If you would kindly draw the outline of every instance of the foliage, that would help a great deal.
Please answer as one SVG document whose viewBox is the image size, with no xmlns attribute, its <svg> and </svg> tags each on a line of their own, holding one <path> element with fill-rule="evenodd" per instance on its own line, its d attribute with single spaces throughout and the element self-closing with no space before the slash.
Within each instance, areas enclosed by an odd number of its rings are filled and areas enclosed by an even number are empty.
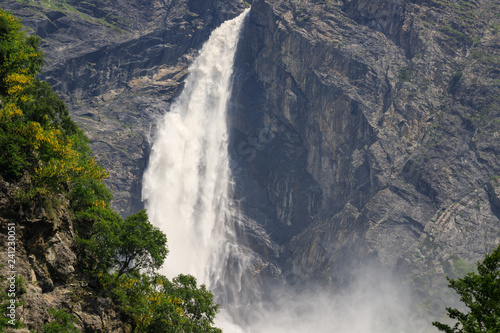
<svg viewBox="0 0 500 333">
<path fill-rule="evenodd" d="M 17 294 L 17 296 L 20 296 L 26 293 L 27 291 L 27 290 L 24 278 L 20 275 L 16 275 L 15 278 L 15 287 Z"/>
<path fill-rule="evenodd" d="M 465 277 L 454 280 L 449 278 L 449 287 L 455 290 L 460 297 L 461 300 L 469 310 L 466 314 L 454 308 L 447 308 L 448 316 L 458 321 L 453 328 L 445 324 L 434 322 L 433 324 L 441 331 L 449 333 L 489 333 L 500 332 L 500 246 L 495 250 L 486 256 L 483 262 L 478 263 L 477 268 L 477 272 L 468 273 Z"/>
<path fill-rule="evenodd" d="M 213 302 L 213 296 L 202 284 L 199 288 L 194 277 L 187 275 L 180 275 L 171 281 L 160 275 L 151 277 L 137 272 L 118 277 L 116 275 L 112 276 L 102 275 L 101 279 L 109 281 L 115 281 L 116 285 L 112 290 L 111 295 L 120 309 L 133 319 L 135 326 L 134 332 L 146 333 L 175 332 L 217 333 L 222 331 L 212 326 L 219 306 Z"/>
<path fill-rule="evenodd" d="M 211 327 L 214 318 L 218 310 L 218 305 L 214 305 L 213 300 L 213 296 L 203 285 L 197 290 L 195 277 L 187 275 L 180 275 L 171 281 L 164 280 L 159 291 L 160 297 L 168 297 L 170 302 L 157 302 L 152 305 L 153 311 L 157 315 L 153 317 L 146 331 L 151 333 L 155 332 L 168 331 L 166 324 L 169 321 L 180 329 L 176 331 L 201 333 L 208 332 L 221 332 L 221 330 Z M 167 322 L 164 317 L 157 314 L 170 313 Z M 172 311 L 175 305 L 176 311 Z"/>
<path fill-rule="evenodd" d="M 399 74 L 398 76 L 400 81 L 411 82 L 411 75 L 408 68 L 406 67 L 404 67 L 400 69 Z"/>
<path fill-rule="evenodd" d="M 143 270 L 148 270 L 153 273 L 161 266 L 168 252 L 166 245 L 166 237 L 159 229 L 152 226 L 144 209 L 130 216 L 124 222 L 117 214 L 113 216 L 107 208 L 94 207 L 86 211 L 87 217 L 96 221 L 93 225 L 92 236 L 88 239 L 81 240 L 85 245 L 85 249 L 89 251 L 95 265 L 92 269 L 98 272 L 99 282 L 106 294 L 110 294 L 114 302 L 125 315 L 135 328 L 135 332 L 221 332 L 219 329 L 212 327 L 214 318 L 218 310 L 218 305 L 213 302 L 213 296 L 204 285 L 198 287 L 194 277 L 186 275 L 181 275 L 171 281 L 160 275 L 149 275 L 139 272 Z"/>
<path fill-rule="evenodd" d="M 120 247 L 118 253 L 120 257 L 124 258 L 123 263 L 119 263 L 121 267 L 118 275 L 135 270 L 144 269 L 149 269 L 156 270 L 161 267 L 168 253 L 166 245 L 167 240 L 165 235 L 159 229 L 155 227 L 148 221 L 148 217 L 145 210 L 142 210 L 126 218 L 121 228 L 120 243 Z"/>
<path fill-rule="evenodd" d="M 464 276 L 468 273 L 477 271 L 475 269 L 476 267 L 467 263 L 466 261 L 462 259 L 457 257 L 454 261 L 454 263 L 452 267 L 451 268 L 452 277 L 455 278 L 459 278 Z"/>
<path fill-rule="evenodd" d="M 39 39 L 35 36 L 27 36 L 21 30 L 22 24 L 10 14 L 0 9 L 0 171 L 0 175 L 9 180 L 18 180 L 26 173 L 32 176 L 33 187 L 27 198 L 53 193 L 70 187 L 75 179 L 93 179 L 100 180 L 107 176 L 106 172 L 92 160 L 84 134 L 70 118 L 67 108 L 53 91 L 49 84 L 34 78 L 40 72 L 43 64 L 43 56 L 38 47 Z"/>
<path fill-rule="evenodd" d="M 89 22 L 93 24 L 98 23 L 105 25 L 111 28 L 118 29 L 113 25 L 118 18 L 114 15 L 109 13 L 105 16 L 100 18 L 91 16 L 81 11 L 77 8 L 72 5 L 65 0 L 39 0 L 35 1 L 29 0 L 15 0 L 21 3 L 39 7 L 45 8 L 52 11 L 56 11 L 70 13 L 77 15 L 81 19 L 85 21 Z"/>
<path fill-rule="evenodd" d="M 20 92 L 25 86 L 33 81 L 35 76 L 40 70 L 43 64 L 43 56 L 40 50 L 38 50 L 38 37 L 34 36 L 27 37 L 21 30 L 22 26 L 19 20 L 15 18 L 7 12 L 0 9 L 0 95 L 5 95 L 9 90 L 11 95 Z"/>
<path fill-rule="evenodd" d="M 92 207 L 108 207 L 112 199 L 112 195 L 104 183 L 98 180 L 90 178 L 92 179 L 76 179 L 73 183 L 72 189 L 70 194 L 71 204 L 71 208 L 76 212 L 81 212 Z"/>
<path fill-rule="evenodd" d="M 76 317 L 68 313 L 67 313 L 66 309 L 61 309 L 57 310 L 53 308 L 49 309 L 49 313 L 53 316 L 54 320 L 42 326 L 42 333 L 76 333 L 80 332 L 74 325 L 77 321 Z"/>
<path fill-rule="evenodd" d="M 118 277 L 125 273 L 129 273 L 143 269 L 153 271 L 160 268 L 168 252 L 166 245 L 166 237 L 159 229 L 155 227 L 148 221 L 148 217 L 145 210 L 142 210 L 137 213 L 130 216 L 123 221 L 118 214 L 100 207 L 96 207 L 86 212 L 89 218 L 96 220 L 93 226 L 93 234 L 89 240 L 85 241 L 88 247 L 96 259 L 96 269 L 100 271 L 107 272 L 111 270 L 117 270 Z"/>
</svg>

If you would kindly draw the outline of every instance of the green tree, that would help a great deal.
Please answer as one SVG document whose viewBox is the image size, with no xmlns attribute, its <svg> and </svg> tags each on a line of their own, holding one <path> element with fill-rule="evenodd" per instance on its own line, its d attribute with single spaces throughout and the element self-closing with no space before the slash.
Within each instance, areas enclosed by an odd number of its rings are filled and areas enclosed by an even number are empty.
<svg viewBox="0 0 500 333">
<path fill-rule="evenodd" d="M 6 95 L 10 89 L 11 92 L 18 89 L 13 88 L 9 83 L 13 78 L 12 75 L 16 75 L 18 80 L 33 80 L 35 75 L 39 73 L 43 64 L 43 53 L 38 49 L 39 38 L 36 36 L 27 36 L 22 30 L 22 25 L 19 19 L 14 18 L 12 15 L 0 8 L 0 95 Z M 11 77 L 11 80 L 6 78 Z"/>
<path fill-rule="evenodd" d="M 453 327 L 437 322 L 432 322 L 440 331 L 451 333 L 500 333 L 500 246 L 495 250 L 486 256 L 484 260 L 477 265 L 477 273 L 473 272 L 466 275 L 465 277 L 457 279 L 449 279 L 449 287 L 455 290 L 464 304 L 468 308 L 468 312 L 462 312 L 457 309 L 451 308 L 447 308 L 448 316 L 458 322 Z"/>
<path fill-rule="evenodd" d="M 170 281 L 165 279 L 161 285 L 159 292 L 167 301 L 159 302 L 151 305 L 154 314 L 151 318 L 150 323 L 144 331 L 148 333 L 161 332 L 181 332 L 204 333 L 223 333 L 220 329 L 213 327 L 213 320 L 218 311 L 219 306 L 213 302 L 213 295 L 202 284 L 198 289 L 196 279 L 192 276 L 182 274 Z M 177 328 L 175 330 L 169 329 L 169 325 Z"/>
<path fill-rule="evenodd" d="M 89 249 L 93 252 L 98 264 L 97 269 L 104 272 L 117 271 L 117 278 L 123 274 L 141 270 L 148 270 L 152 272 L 160 268 L 164 261 L 168 253 L 166 236 L 149 222 L 146 211 L 142 210 L 137 213 L 130 216 L 123 221 L 118 214 L 103 208 L 96 207 L 86 212 L 89 218 L 96 221 L 93 227 L 93 234 L 89 240 L 85 241 Z"/>
<path fill-rule="evenodd" d="M 120 241 L 120 246 L 118 250 L 119 260 L 116 260 L 116 265 L 121 266 L 119 270 L 118 275 L 128 272 L 143 269 L 147 269 L 155 271 L 161 267 L 168 253 L 166 236 L 159 229 L 155 227 L 149 222 L 146 210 L 142 210 L 126 218 L 121 228 Z"/>
<path fill-rule="evenodd" d="M 220 329 L 213 327 L 213 321 L 220 305 L 215 304 L 211 293 L 204 285 L 198 286 L 195 278 L 189 275 L 180 275 L 171 281 L 164 276 L 158 275 L 152 277 L 138 272 L 125 274 L 114 281 L 115 287 L 111 291 L 112 298 L 120 309 L 128 316 L 133 319 L 135 333 L 165 333 L 169 332 L 176 333 L 188 332 L 193 333 L 221 333 Z"/>
<path fill-rule="evenodd" d="M 20 21 L 4 10 L 0 9 L 0 175 L 8 180 L 19 180 L 23 174 L 30 174 L 33 185 L 32 194 L 42 196 L 71 188 L 72 182 L 78 178 L 102 180 L 108 175 L 101 167 L 94 163 L 84 134 L 71 119 L 67 108 L 48 84 L 34 77 L 40 73 L 43 62 L 43 55 L 38 46 L 39 40 L 37 36 L 28 36 L 23 32 Z"/>
</svg>

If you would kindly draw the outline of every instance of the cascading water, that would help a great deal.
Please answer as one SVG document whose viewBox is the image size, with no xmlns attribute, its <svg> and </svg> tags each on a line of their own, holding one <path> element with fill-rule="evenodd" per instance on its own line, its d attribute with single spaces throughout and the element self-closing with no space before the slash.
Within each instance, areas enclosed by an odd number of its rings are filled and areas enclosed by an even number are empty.
<svg viewBox="0 0 500 333">
<path fill-rule="evenodd" d="M 171 278 L 181 273 L 194 275 L 199 282 L 210 286 L 223 285 L 226 278 L 224 266 L 232 260 L 232 280 L 237 281 L 238 268 L 245 259 L 234 238 L 228 198 L 228 194 L 231 178 L 229 168 L 227 141 L 228 137 L 226 110 L 231 91 L 231 79 L 234 57 L 241 28 L 249 10 L 247 10 L 238 17 L 224 23 L 213 32 L 196 59 L 190 67 L 183 91 L 159 125 L 152 149 L 149 164 L 143 179 L 143 196 L 150 219 L 154 225 L 159 226 L 167 235 L 170 252 L 162 273 Z"/>
</svg>

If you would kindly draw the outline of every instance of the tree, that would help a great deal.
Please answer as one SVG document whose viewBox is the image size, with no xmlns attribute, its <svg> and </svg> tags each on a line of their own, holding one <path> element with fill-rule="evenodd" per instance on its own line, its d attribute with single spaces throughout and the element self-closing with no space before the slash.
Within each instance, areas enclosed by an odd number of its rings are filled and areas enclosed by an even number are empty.
<svg viewBox="0 0 500 333">
<path fill-rule="evenodd" d="M 486 255 L 483 262 L 478 263 L 477 272 L 469 273 L 465 277 L 457 279 L 448 279 L 450 288 L 454 289 L 460 297 L 460 299 L 470 311 L 465 313 L 453 308 L 447 308 L 448 316 L 458 321 L 453 327 L 437 322 L 432 323 L 441 331 L 449 333 L 500 333 L 500 246 L 491 253 Z"/>
<path fill-rule="evenodd" d="M 195 278 L 189 275 L 180 275 L 171 281 L 162 275 L 149 276 L 135 272 L 130 274 L 124 274 L 115 281 L 115 287 L 111 291 L 111 296 L 116 304 L 125 314 L 133 319 L 134 332 L 141 333 L 180 333 L 184 332 L 195 333 L 221 333 L 220 329 L 213 327 L 213 321 L 220 306 L 214 303 L 212 294 L 204 285 L 198 286 Z"/>
<path fill-rule="evenodd" d="M 165 298 L 168 298 L 168 302 L 161 302 L 152 306 L 156 315 L 152 317 L 149 326 L 145 332 L 151 333 L 158 332 L 182 332 L 205 333 L 223 333 L 219 328 L 212 327 L 213 321 L 220 307 L 213 302 L 213 295 L 206 289 L 205 285 L 201 285 L 198 289 L 196 279 L 192 276 L 182 274 L 170 281 L 166 279 L 163 282 L 159 291 Z M 169 330 L 165 323 L 178 327 L 174 330 Z M 168 311 L 168 315 L 164 317 L 162 314 Z M 175 307 L 175 311 L 172 311 L 172 307 Z"/>
<path fill-rule="evenodd" d="M 123 274 L 141 270 L 142 269 L 154 271 L 160 268 L 164 261 L 168 253 L 166 236 L 149 222 L 146 211 L 142 210 L 137 213 L 130 216 L 123 221 L 116 213 L 108 209 L 100 207 L 94 207 L 86 212 L 90 219 L 95 221 L 93 228 L 93 236 L 87 241 L 83 240 L 94 254 L 98 270 L 106 272 L 113 270 L 117 270 L 117 278 Z"/>
<path fill-rule="evenodd" d="M 20 21 L 4 10 L 0 9 L 0 175 L 8 180 L 19 180 L 25 173 L 30 174 L 33 186 L 30 196 L 38 196 L 44 197 L 48 194 L 71 188 L 71 183 L 78 179 L 92 179 L 101 180 L 108 175 L 101 167 L 94 163 L 84 134 L 71 119 L 65 105 L 46 82 L 36 79 L 36 75 L 40 73 L 43 63 L 43 55 L 38 46 L 39 40 L 38 36 L 27 36 L 23 31 Z"/>
<path fill-rule="evenodd" d="M 168 253 L 166 244 L 167 240 L 165 235 L 159 229 L 155 227 L 149 222 L 146 210 L 142 210 L 126 218 L 121 229 L 121 233 L 119 237 L 120 245 L 118 252 L 120 258 L 116 263 L 120 268 L 117 276 L 127 272 L 143 269 L 157 270 L 161 267 Z"/>
<path fill-rule="evenodd" d="M 43 64 L 43 53 L 38 49 L 39 38 L 36 36 L 27 36 L 22 30 L 22 25 L 19 19 L 14 18 L 12 15 L 0 8 L 0 95 L 10 95 L 21 90 L 11 83 L 19 83 L 24 82 L 29 83 L 34 80 L 35 75 L 39 73 Z"/>
</svg>

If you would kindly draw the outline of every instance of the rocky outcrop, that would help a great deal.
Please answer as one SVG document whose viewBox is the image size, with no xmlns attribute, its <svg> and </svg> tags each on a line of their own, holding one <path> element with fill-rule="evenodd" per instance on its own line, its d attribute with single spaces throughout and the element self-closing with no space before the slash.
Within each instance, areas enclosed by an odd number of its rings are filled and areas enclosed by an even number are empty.
<svg viewBox="0 0 500 333">
<path fill-rule="evenodd" d="M 1 270 L 0 275 L 5 283 L 11 284 L 9 278 L 15 276 L 17 281 L 13 292 L 19 305 L 16 311 L 16 319 L 20 320 L 31 330 L 39 331 L 42 325 L 52 320 L 48 311 L 52 308 L 59 309 L 64 308 L 77 317 L 77 326 L 84 332 L 129 332 L 129 327 L 124 323 L 109 299 L 97 296 L 89 285 L 84 273 L 77 271 L 78 259 L 75 250 L 75 233 L 72 220 L 68 209 L 68 201 L 62 194 L 55 200 L 29 202 L 18 199 L 27 188 L 29 177 L 25 177 L 21 182 L 15 184 L 6 182 L 0 178 L 0 219 L 1 223 L 0 242 L 1 259 L 4 269 Z"/>
</svg>

